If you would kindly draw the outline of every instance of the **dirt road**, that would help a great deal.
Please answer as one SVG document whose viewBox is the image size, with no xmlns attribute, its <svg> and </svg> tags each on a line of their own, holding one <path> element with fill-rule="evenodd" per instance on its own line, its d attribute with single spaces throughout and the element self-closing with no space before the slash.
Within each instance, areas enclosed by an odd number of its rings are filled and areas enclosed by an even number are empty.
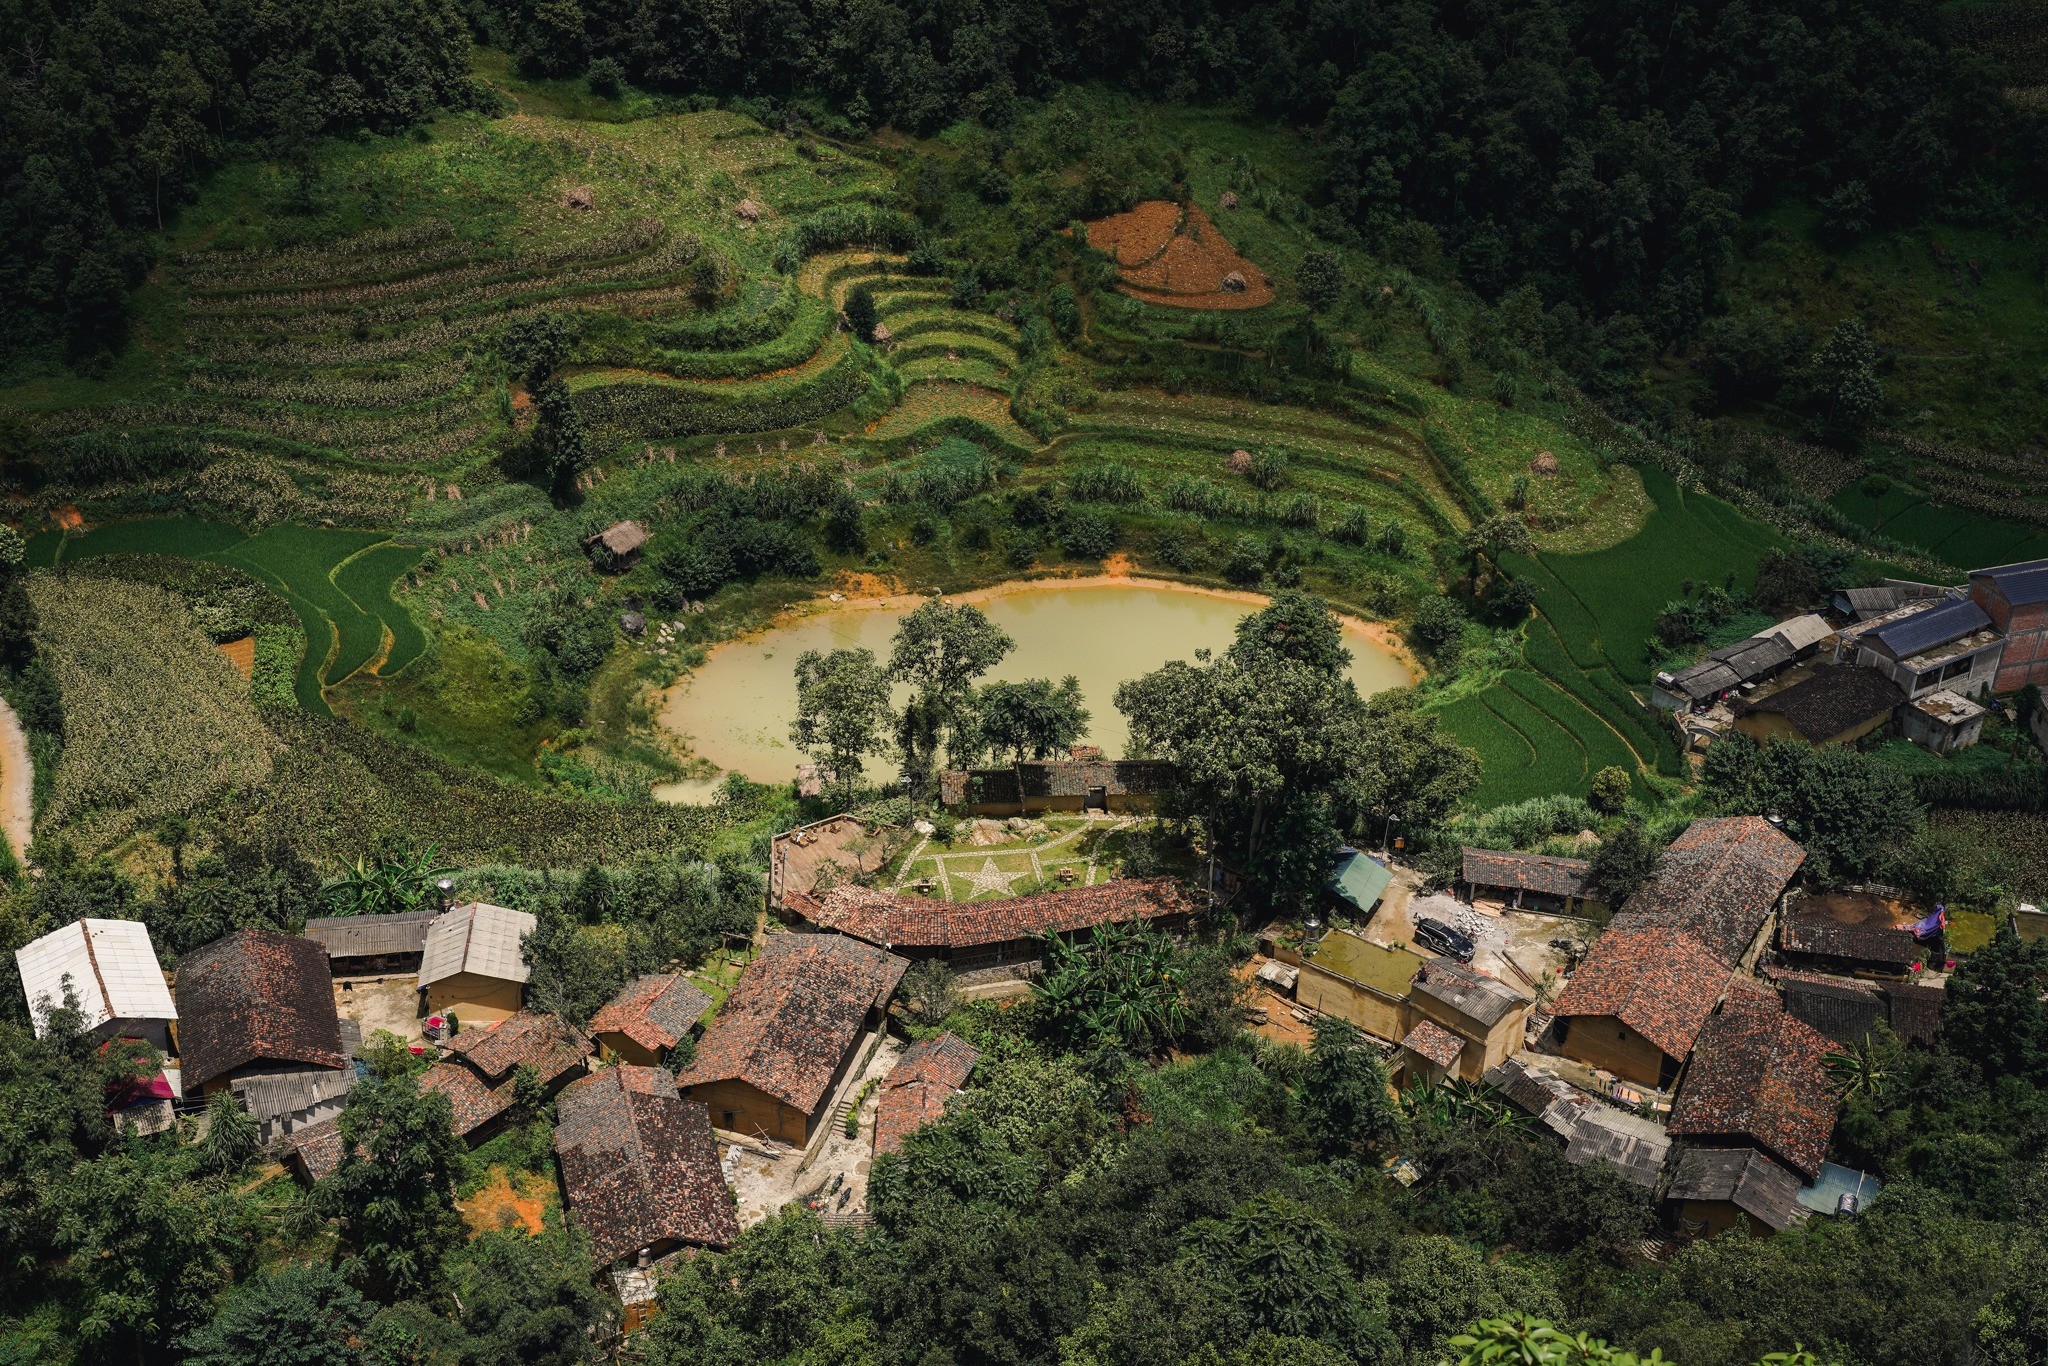
<svg viewBox="0 0 2048 1366">
<path fill-rule="evenodd" d="M 27 851 L 32 835 L 33 809 L 33 770 L 25 733 L 17 715 L 4 699 L 0 699 L 0 827 L 12 845 L 17 856 L 25 865 Z"/>
</svg>

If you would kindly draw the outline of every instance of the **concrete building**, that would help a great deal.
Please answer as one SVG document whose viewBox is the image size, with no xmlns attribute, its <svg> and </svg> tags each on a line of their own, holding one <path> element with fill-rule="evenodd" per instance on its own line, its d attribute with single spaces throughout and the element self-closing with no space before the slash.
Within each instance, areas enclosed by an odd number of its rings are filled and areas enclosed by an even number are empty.
<svg viewBox="0 0 2048 1366">
<path fill-rule="evenodd" d="M 1914 604 L 1843 633 L 1844 651 L 1853 645 L 1855 664 L 1880 671 L 1899 687 L 1909 701 L 1942 689 L 1967 695 L 1992 687 L 1999 676 L 2007 639 L 1981 605 L 1969 598 L 1947 597 L 1930 603 Z"/>
<path fill-rule="evenodd" d="M 456 906 L 433 922 L 425 934 L 418 979 L 429 1013 L 454 1014 L 462 1024 L 508 1019 L 523 1007 L 525 985 L 530 976 L 521 941 L 537 927 L 535 915 L 478 901 Z"/>
<path fill-rule="evenodd" d="M 1925 695 L 1900 709 L 1901 730 L 1905 738 L 1934 753 L 1946 755 L 1975 744 L 1981 739 L 1987 709 L 1953 691 L 1944 688 Z"/>
<path fill-rule="evenodd" d="M 2015 691 L 2029 683 L 2048 687 L 2048 558 L 1973 571 L 1970 575 L 1970 598 L 2005 637 L 2004 650 L 1992 688 L 2001 693 Z M 1964 693 L 1973 689 L 1957 688 Z"/>
</svg>

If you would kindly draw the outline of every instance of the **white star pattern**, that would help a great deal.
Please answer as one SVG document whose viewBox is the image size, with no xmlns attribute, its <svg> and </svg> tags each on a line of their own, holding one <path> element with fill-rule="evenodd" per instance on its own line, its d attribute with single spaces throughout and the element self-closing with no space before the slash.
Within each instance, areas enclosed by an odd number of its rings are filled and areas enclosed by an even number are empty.
<svg viewBox="0 0 2048 1366">
<path fill-rule="evenodd" d="M 992 857 L 987 857 L 979 870 L 965 873 L 960 875 L 973 889 L 969 896 L 970 900 L 988 891 L 1003 896 L 1009 896 L 1012 884 L 1025 875 L 1021 873 L 1006 873 L 1000 870 Z"/>
</svg>

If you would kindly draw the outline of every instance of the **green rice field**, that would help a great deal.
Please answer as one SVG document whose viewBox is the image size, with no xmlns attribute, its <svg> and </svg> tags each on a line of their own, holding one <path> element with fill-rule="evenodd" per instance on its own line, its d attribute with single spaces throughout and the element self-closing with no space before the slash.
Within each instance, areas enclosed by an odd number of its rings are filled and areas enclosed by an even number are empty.
<svg viewBox="0 0 2048 1366">
<path fill-rule="evenodd" d="M 1961 570 L 2048 556 L 2048 530 L 2035 526 L 1992 519 L 1973 511 L 1932 502 L 1911 488 L 1895 487 L 1875 500 L 1850 487 L 1835 494 L 1829 502 L 1849 517 L 1893 539 L 1915 547 Z"/>
</svg>

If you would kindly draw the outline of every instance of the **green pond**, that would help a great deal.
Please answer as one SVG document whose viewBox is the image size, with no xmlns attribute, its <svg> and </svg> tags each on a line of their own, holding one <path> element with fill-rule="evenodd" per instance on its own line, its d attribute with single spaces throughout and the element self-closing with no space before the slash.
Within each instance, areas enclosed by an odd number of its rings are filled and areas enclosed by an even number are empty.
<svg viewBox="0 0 2048 1366">
<path fill-rule="evenodd" d="M 1201 648 L 1220 651 L 1231 643 L 1237 623 L 1259 606 L 1257 600 L 1174 585 L 1087 581 L 1021 584 L 954 600 L 975 602 L 1015 643 L 1015 648 L 984 681 L 1078 677 L 1091 715 L 1090 741 L 1111 755 L 1122 755 L 1129 731 L 1113 700 L 1118 685 L 1176 659 L 1190 661 Z M 796 704 L 794 664 L 804 651 L 865 647 L 886 663 L 898 620 L 915 603 L 899 599 L 829 608 L 714 649 L 707 661 L 668 693 L 661 721 L 685 738 L 694 752 L 724 770 L 769 784 L 788 781 L 804 758 L 787 739 Z M 1353 657 L 1349 673 L 1361 692 L 1369 694 L 1412 683 L 1409 667 L 1366 624 L 1345 620 L 1345 639 Z M 655 791 L 663 800 L 705 801 L 719 779 L 670 784 Z M 887 780 L 893 766 L 886 759 L 868 764 L 870 779 Z"/>
</svg>

